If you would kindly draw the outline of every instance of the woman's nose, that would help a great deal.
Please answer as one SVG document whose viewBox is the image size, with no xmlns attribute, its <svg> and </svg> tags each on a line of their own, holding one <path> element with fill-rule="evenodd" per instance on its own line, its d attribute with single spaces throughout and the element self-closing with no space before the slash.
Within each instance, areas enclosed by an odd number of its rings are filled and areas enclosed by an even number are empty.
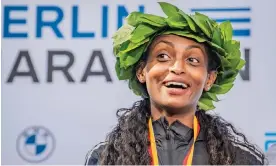
<svg viewBox="0 0 276 166">
<path fill-rule="evenodd" d="M 171 71 L 169 72 L 171 72 L 178 75 L 185 73 L 185 64 L 183 60 L 181 60 L 177 61 L 179 60 L 175 61 L 175 63 L 171 66 L 169 70 Z"/>
</svg>

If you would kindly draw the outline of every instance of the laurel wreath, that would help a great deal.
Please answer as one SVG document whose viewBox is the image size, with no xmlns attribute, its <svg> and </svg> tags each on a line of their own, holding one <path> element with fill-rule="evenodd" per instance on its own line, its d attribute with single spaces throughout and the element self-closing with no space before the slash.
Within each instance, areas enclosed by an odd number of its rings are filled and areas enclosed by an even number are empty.
<svg viewBox="0 0 276 166">
<path fill-rule="evenodd" d="M 115 67 L 117 76 L 119 80 L 128 80 L 129 88 L 137 95 L 146 96 L 140 83 L 135 79 L 136 75 L 133 72 L 135 65 L 140 59 L 153 39 L 158 35 L 167 34 L 173 34 L 193 39 L 200 43 L 207 43 L 210 47 L 212 51 L 220 60 L 220 66 L 217 70 L 217 79 L 209 91 L 204 91 L 198 103 L 199 108 L 206 111 L 211 110 L 215 108 L 213 101 L 218 102 L 219 100 L 217 96 L 218 95 L 227 93 L 233 86 L 237 75 L 240 69 L 245 65 L 245 61 L 241 59 L 240 44 L 237 40 L 232 40 L 232 27 L 230 22 L 228 21 L 219 24 L 205 15 L 201 14 L 197 12 L 193 15 L 188 15 L 175 6 L 165 2 L 158 2 L 164 12 L 167 16 L 167 18 L 150 14 L 146 14 L 138 12 L 131 12 L 126 19 L 126 23 L 113 35 L 113 50 L 116 57 L 116 63 Z"/>
</svg>

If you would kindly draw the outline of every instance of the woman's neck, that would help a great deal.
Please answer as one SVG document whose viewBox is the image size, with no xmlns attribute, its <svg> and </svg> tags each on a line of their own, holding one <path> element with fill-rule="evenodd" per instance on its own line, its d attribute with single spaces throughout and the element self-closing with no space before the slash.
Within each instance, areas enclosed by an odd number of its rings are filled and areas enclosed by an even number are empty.
<svg viewBox="0 0 276 166">
<path fill-rule="evenodd" d="M 151 104 L 151 113 L 153 120 L 156 120 L 163 116 L 165 117 L 169 124 L 169 125 L 175 121 L 177 120 L 183 124 L 191 128 L 193 128 L 193 119 L 195 115 L 195 107 L 194 109 L 192 108 L 179 111 L 171 111 L 164 109 L 159 108 L 157 107 L 153 104 Z M 179 112 L 177 113 L 169 113 L 171 112 Z"/>
</svg>

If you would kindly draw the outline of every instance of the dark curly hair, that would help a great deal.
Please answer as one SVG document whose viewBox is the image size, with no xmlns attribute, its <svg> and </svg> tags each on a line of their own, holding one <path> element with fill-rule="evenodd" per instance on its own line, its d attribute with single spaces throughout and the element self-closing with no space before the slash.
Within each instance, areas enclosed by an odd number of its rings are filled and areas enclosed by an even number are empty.
<svg viewBox="0 0 276 166">
<path fill-rule="evenodd" d="M 106 145 L 100 157 L 100 163 L 104 165 L 149 165 L 151 162 L 151 158 L 148 149 L 150 144 L 148 138 L 148 128 L 147 123 L 151 115 L 150 108 L 150 102 L 148 98 L 144 98 L 143 100 L 135 102 L 131 108 L 122 108 L 117 111 L 118 124 L 108 135 L 106 141 Z M 196 115 L 201 125 L 201 129 L 205 132 L 206 142 L 206 148 L 209 155 L 209 164 L 213 165 L 236 164 L 248 164 L 251 162 L 247 157 L 240 162 L 235 160 L 236 148 L 233 146 L 236 145 L 246 149 L 259 159 L 261 164 L 265 164 L 265 158 L 263 153 L 254 145 L 250 143 L 244 135 L 236 130 L 231 123 L 229 123 L 221 117 L 217 115 L 211 115 L 202 110 L 197 110 Z M 219 63 L 216 55 L 213 55 L 207 45 L 206 47 L 208 54 L 208 71 L 219 69 Z M 142 58 L 134 70 L 135 73 L 142 63 L 147 60 L 147 52 Z"/>
</svg>

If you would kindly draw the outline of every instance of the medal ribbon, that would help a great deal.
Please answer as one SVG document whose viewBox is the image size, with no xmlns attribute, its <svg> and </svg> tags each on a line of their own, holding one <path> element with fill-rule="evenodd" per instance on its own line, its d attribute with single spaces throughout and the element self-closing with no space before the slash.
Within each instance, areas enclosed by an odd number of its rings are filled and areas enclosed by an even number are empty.
<svg viewBox="0 0 276 166">
<path fill-rule="evenodd" d="M 149 152 L 152 158 L 152 165 L 159 165 L 157 150 L 156 145 L 152 123 L 152 119 L 150 118 L 148 122 L 149 132 L 149 137 L 150 143 Z M 193 121 L 194 136 L 193 143 L 186 156 L 183 161 L 183 165 L 192 165 L 192 162 L 194 150 L 194 146 L 198 136 L 199 135 L 200 127 L 198 120 L 197 119 L 195 115 Z"/>
</svg>

